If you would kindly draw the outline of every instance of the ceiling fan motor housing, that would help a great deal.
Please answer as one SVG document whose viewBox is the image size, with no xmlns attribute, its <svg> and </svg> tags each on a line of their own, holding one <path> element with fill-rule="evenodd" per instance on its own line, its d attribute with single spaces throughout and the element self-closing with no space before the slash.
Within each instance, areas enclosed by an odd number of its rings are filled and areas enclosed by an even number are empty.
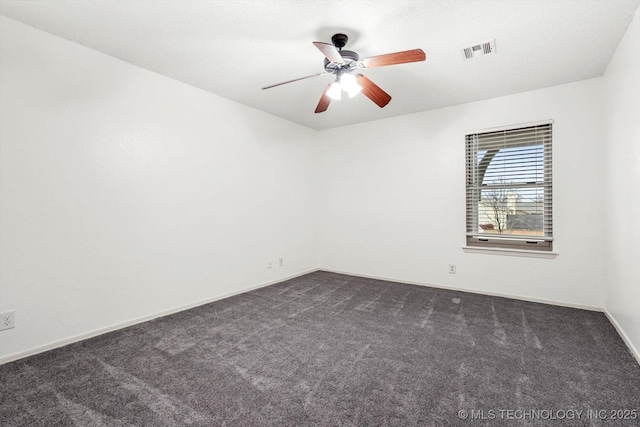
<svg viewBox="0 0 640 427">
<path fill-rule="evenodd" d="M 324 60 L 324 67 L 327 72 L 331 73 L 335 73 L 349 71 L 354 69 L 358 67 L 359 56 L 356 52 L 347 50 L 340 50 L 339 52 L 345 64 L 341 64 L 329 61 L 326 57 Z"/>
</svg>

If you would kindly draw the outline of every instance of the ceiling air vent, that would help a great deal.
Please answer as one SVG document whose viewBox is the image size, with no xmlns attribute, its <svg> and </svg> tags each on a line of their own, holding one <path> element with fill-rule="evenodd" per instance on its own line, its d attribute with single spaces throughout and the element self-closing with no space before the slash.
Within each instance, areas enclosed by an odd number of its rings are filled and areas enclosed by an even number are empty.
<svg viewBox="0 0 640 427">
<path fill-rule="evenodd" d="M 496 51 L 495 39 L 490 41 L 485 42 L 472 46 L 462 49 L 463 54 L 465 59 L 470 59 L 474 57 L 491 54 L 495 53 Z"/>
</svg>

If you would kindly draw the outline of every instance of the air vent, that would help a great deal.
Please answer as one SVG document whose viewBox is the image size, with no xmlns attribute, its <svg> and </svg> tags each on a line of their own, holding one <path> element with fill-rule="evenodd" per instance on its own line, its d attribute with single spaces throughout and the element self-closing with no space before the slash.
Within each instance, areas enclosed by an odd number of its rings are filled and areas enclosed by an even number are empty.
<svg viewBox="0 0 640 427">
<path fill-rule="evenodd" d="M 474 57 L 492 54 L 496 52 L 496 48 L 495 39 L 490 41 L 485 42 L 462 49 L 462 52 L 465 59 L 470 59 Z"/>
</svg>

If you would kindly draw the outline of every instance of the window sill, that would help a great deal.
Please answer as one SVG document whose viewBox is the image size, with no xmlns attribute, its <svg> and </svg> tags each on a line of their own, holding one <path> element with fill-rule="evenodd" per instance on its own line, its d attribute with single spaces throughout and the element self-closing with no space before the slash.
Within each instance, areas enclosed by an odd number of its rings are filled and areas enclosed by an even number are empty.
<svg viewBox="0 0 640 427">
<path fill-rule="evenodd" d="M 462 250 L 466 253 L 471 253 L 486 254 L 510 256 L 525 257 L 549 259 L 555 259 L 558 255 L 558 253 L 553 252 L 516 249 L 494 248 L 489 248 L 464 246 Z"/>
</svg>

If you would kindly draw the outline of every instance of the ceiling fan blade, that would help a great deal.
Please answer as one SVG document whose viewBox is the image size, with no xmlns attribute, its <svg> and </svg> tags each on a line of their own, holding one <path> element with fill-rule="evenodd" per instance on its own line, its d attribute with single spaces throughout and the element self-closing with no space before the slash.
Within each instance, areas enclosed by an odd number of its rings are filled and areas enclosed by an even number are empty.
<svg viewBox="0 0 640 427">
<path fill-rule="evenodd" d="M 320 72 L 322 73 L 318 73 L 311 75 L 295 79 L 279 83 L 263 87 L 262 86 L 262 90 L 263 90 L 275 87 L 293 82 L 322 75 L 329 74 L 326 72 Z"/>
<path fill-rule="evenodd" d="M 362 88 L 362 93 L 370 99 L 375 103 L 381 108 L 387 105 L 391 101 L 391 96 L 374 83 L 369 79 L 361 74 L 357 74 L 357 82 Z"/>
<path fill-rule="evenodd" d="M 365 68 L 371 68 L 392 65 L 406 63 L 425 61 L 427 55 L 420 49 L 409 50 L 375 56 L 363 59 L 362 63 Z"/>
<path fill-rule="evenodd" d="M 312 42 L 324 55 L 328 60 L 334 63 L 344 64 L 344 60 L 335 46 L 329 43 L 321 42 Z"/>
<path fill-rule="evenodd" d="M 327 94 L 328 91 L 333 83 L 332 81 L 327 87 L 323 93 L 318 104 L 316 108 L 315 113 L 320 113 L 326 111 L 330 103 L 331 99 Z"/>
</svg>

